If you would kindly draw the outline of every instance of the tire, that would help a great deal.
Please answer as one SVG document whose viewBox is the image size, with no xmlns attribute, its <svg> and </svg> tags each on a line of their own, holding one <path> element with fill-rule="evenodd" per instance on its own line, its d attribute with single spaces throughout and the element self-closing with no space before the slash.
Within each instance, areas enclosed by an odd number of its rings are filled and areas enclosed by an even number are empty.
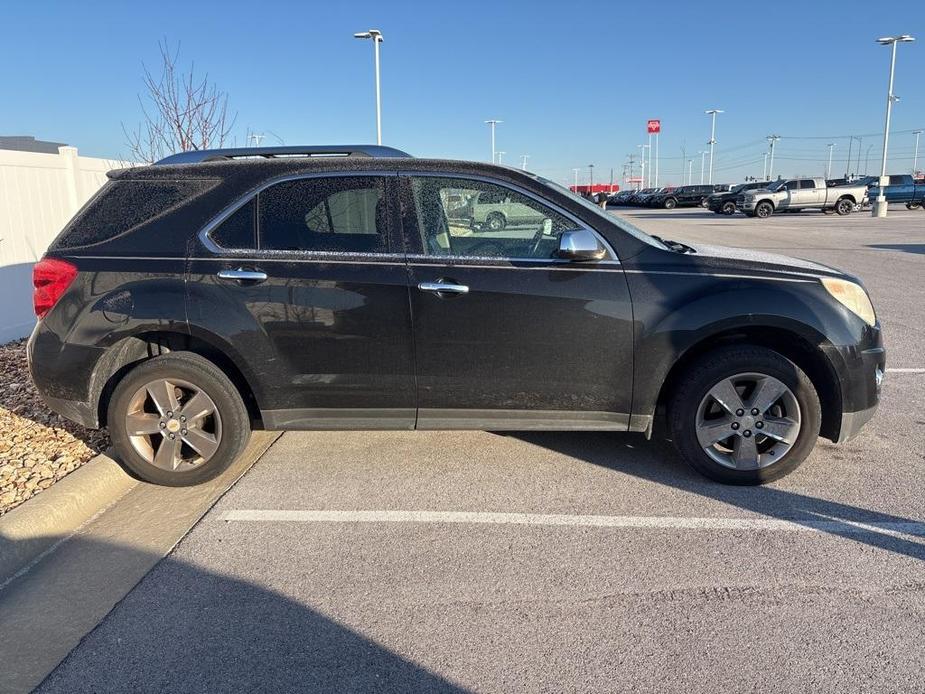
<svg viewBox="0 0 925 694">
<path fill-rule="evenodd" d="M 734 202 L 728 201 L 723 204 L 721 210 L 722 214 L 729 216 L 733 215 L 736 211 L 736 205 Z"/>
<path fill-rule="evenodd" d="M 910 202 L 906 204 L 907 209 L 911 210 L 918 209 L 922 207 L 921 203 L 917 202 Z"/>
<path fill-rule="evenodd" d="M 838 215 L 843 216 L 850 214 L 854 210 L 855 204 L 850 198 L 841 198 L 836 202 L 835 210 Z"/>
<path fill-rule="evenodd" d="M 762 347 L 744 345 L 720 348 L 705 355 L 690 368 L 671 399 L 669 407 L 669 425 L 673 441 L 681 456 L 698 472 L 718 482 L 740 485 L 756 485 L 779 479 L 796 469 L 809 455 L 816 443 L 821 423 L 821 408 L 815 388 L 804 372 L 781 354 Z M 741 407 L 727 413 L 710 394 L 715 387 L 732 383 L 740 384 L 733 397 L 741 397 Z M 763 403 L 756 403 L 766 411 L 753 416 L 749 401 L 757 393 L 758 383 L 786 391 L 765 409 Z M 711 440 L 713 431 L 730 431 L 730 436 L 707 447 L 701 442 Z M 771 430 L 772 423 L 778 433 L 784 432 L 785 440 L 778 440 L 757 432 Z M 743 457 L 740 465 L 735 459 L 740 450 Z M 731 429 L 723 429 L 727 421 Z M 732 401 L 730 409 L 739 403 Z"/>
<path fill-rule="evenodd" d="M 485 227 L 491 231 L 501 231 L 505 228 L 507 223 L 504 215 L 498 212 L 494 212 L 489 214 L 486 220 Z"/>
<path fill-rule="evenodd" d="M 128 372 L 116 386 L 108 406 L 108 425 L 113 446 L 119 459 L 129 471 L 145 481 L 166 486 L 191 486 L 212 479 L 228 468 L 244 449 L 250 434 L 250 418 L 237 388 L 215 364 L 196 354 L 188 352 L 174 352 L 149 359 Z M 186 405 L 207 413 L 194 418 L 194 410 L 187 410 L 190 420 L 183 419 Z M 130 420 L 138 427 L 130 431 Z M 152 392 L 158 393 L 157 401 Z"/>
<path fill-rule="evenodd" d="M 664 201 L 663 205 L 664 209 L 670 210 L 676 208 L 677 204 L 677 200 L 673 198 L 669 198 Z"/>
<path fill-rule="evenodd" d="M 763 201 L 759 202 L 755 208 L 755 216 L 762 218 L 766 218 L 771 216 L 774 212 L 773 204 L 767 201 Z"/>
</svg>

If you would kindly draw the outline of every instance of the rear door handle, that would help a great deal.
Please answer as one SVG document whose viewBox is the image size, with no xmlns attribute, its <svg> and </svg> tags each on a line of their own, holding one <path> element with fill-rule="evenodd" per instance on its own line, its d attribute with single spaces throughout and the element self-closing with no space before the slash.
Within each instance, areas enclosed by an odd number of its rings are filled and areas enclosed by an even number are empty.
<svg viewBox="0 0 925 694">
<path fill-rule="evenodd" d="M 220 279 L 257 283 L 265 281 L 268 277 L 265 272 L 258 270 L 251 270 L 243 268 L 229 269 L 219 271 L 217 275 Z"/>
<path fill-rule="evenodd" d="M 440 294 L 465 294 L 469 292 L 469 287 L 465 285 L 453 284 L 439 281 L 437 282 L 423 282 L 418 284 L 418 289 L 427 292 L 432 292 Z"/>
</svg>

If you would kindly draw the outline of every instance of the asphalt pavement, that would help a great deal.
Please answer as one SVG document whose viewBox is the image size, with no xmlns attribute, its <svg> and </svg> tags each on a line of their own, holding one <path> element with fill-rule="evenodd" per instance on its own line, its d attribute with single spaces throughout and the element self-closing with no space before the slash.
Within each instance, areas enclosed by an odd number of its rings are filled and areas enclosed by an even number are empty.
<svg viewBox="0 0 925 694">
<path fill-rule="evenodd" d="M 925 348 L 925 212 L 894 211 L 887 220 L 806 213 L 760 220 L 720 217 L 701 210 L 629 211 L 620 213 L 646 230 L 672 239 L 760 248 L 840 266 L 863 277 L 885 327 L 889 370 L 879 413 L 858 439 L 839 447 L 822 440 L 808 461 L 792 475 L 759 489 L 721 486 L 690 472 L 664 440 L 606 433 L 322 432 L 284 434 L 169 555 L 154 568 L 47 679 L 39 691 L 358 691 L 925 692 Z"/>
</svg>

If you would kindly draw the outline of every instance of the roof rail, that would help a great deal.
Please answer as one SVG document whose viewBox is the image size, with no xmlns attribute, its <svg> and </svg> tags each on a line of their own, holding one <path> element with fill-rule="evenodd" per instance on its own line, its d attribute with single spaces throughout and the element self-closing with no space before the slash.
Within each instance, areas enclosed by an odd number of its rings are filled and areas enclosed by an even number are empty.
<svg viewBox="0 0 925 694">
<path fill-rule="evenodd" d="M 410 154 L 394 148 L 380 145 L 324 145 L 320 146 L 299 146 L 255 147 L 195 150 L 177 153 L 157 161 L 156 165 L 191 164 L 196 163 L 247 158 L 271 158 L 320 157 L 331 156 L 335 157 L 410 158 Z"/>
</svg>

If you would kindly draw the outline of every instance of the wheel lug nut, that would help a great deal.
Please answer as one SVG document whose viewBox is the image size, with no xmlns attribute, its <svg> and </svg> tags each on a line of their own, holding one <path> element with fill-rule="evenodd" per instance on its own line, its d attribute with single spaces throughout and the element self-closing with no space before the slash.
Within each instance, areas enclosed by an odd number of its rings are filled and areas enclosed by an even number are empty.
<svg viewBox="0 0 925 694">
<path fill-rule="evenodd" d="M 743 409 L 737 409 L 736 411 L 736 415 L 740 417 L 743 416 L 744 416 L 745 412 Z"/>
<path fill-rule="evenodd" d="M 181 431 L 181 435 L 187 435 L 187 429 L 182 429 Z"/>
<path fill-rule="evenodd" d="M 159 427 L 162 429 L 164 429 L 166 427 L 166 423 L 164 421 L 160 421 L 159 423 Z"/>
<path fill-rule="evenodd" d="M 182 422 L 186 422 L 186 417 L 182 415 L 179 418 L 180 421 Z"/>
<path fill-rule="evenodd" d="M 166 414 L 166 415 L 168 418 L 172 418 L 173 417 L 173 413 L 172 411 L 168 411 Z"/>
<path fill-rule="evenodd" d="M 756 421 L 755 427 L 758 429 L 762 429 L 763 427 L 763 423 L 762 421 L 758 421 L 757 423 Z"/>
<path fill-rule="evenodd" d="M 175 434 L 171 433 L 168 435 L 169 439 L 174 440 L 175 438 Z"/>
<path fill-rule="evenodd" d="M 758 408 L 752 408 L 751 413 L 753 416 L 757 416 L 759 413 L 759 412 Z"/>
<path fill-rule="evenodd" d="M 750 430 L 746 430 L 743 432 L 743 436 L 747 438 L 751 436 L 751 432 Z"/>
<path fill-rule="evenodd" d="M 734 430 L 738 430 L 740 426 L 738 422 L 734 422 L 731 424 L 731 428 Z"/>
</svg>

